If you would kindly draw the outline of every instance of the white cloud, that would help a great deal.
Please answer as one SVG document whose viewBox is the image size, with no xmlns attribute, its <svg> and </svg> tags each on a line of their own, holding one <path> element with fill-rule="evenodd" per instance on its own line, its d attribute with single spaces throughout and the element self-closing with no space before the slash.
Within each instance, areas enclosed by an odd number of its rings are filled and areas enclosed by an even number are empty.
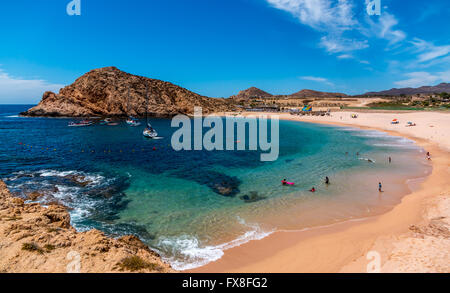
<svg viewBox="0 0 450 293">
<path fill-rule="evenodd" d="M 306 80 L 317 82 L 323 83 L 328 85 L 330 86 L 334 86 L 334 84 L 327 79 L 322 77 L 306 76 L 302 76 L 301 79 Z"/>
<path fill-rule="evenodd" d="M 365 20 L 367 24 L 367 27 L 361 27 L 361 32 L 369 37 L 374 36 L 378 38 L 388 40 L 390 45 L 396 44 L 406 39 L 406 33 L 401 30 L 395 28 L 399 22 L 395 16 L 385 11 L 384 11 L 377 19 L 369 16 L 366 16 Z"/>
<path fill-rule="evenodd" d="M 394 29 L 394 25 L 395 27 L 398 23 L 398 20 L 392 15 L 386 12 L 384 12 L 381 16 L 379 20 L 380 26 L 381 29 L 379 33 L 379 37 L 389 40 L 391 44 L 393 43 L 397 43 L 405 39 L 406 35 L 403 31 Z"/>
<path fill-rule="evenodd" d="M 421 62 L 425 62 L 429 61 L 449 55 L 450 51 L 450 45 L 437 46 L 430 42 L 427 42 L 418 38 L 414 38 L 411 42 L 415 47 L 417 52 L 419 53 L 418 57 L 418 61 Z"/>
<path fill-rule="evenodd" d="M 339 59 L 353 59 L 354 57 L 353 55 L 349 54 L 343 54 L 336 57 Z"/>
<path fill-rule="evenodd" d="M 352 30 L 359 25 L 353 10 L 353 4 L 352 0 L 266 0 L 269 4 L 278 9 L 288 12 L 299 20 L 299 22 L 325 34 L 320 40 L 319 46 L 323 48 L 329 53 L 349 52 L 366 48 L 368 47 L 367 41 L 356 40 L 347 38 L 343 36 L 344 32 Z"/>
<path fill-rule="evenodd" d="M 350 0 L 340 0 L 336 1 L 326 0 L 267 0 L 267 2 L 276 8 L 290 13 L 301 21 L 300 22 L 313 28 L 324 31 L 335 30 L 344 30 L 349 28 L 357 23 L 352 10 L 353 6 Z"/>
<path fill-rule="evenodd" d="M 450 70 L 445 72 L 432 73 L 426 72 L 413 72 L 406 74 L 407 79 L 395 82 L 396 85 L 402 87 L 417 87 L 429 85 L 433 85 L 440 82 L 450 82 Z"/>
<path fill-rule="evenodd" d="M 35 103 L 39 101 L 45 91 L 58 91 L 65 85 L 58 84 L 54 84 L 44 80 L 34 79 L 26 79 L 18 77 L 14 77 L 9 74 L 0 68 L 0 104 L 5 103 L 13 104 L 14 103 Z"/>
<path fill-rule="evenodd" d="M 275 8 L 288 12 L 299 20 L 301 23 L 326 34 L 321 37 L 319 45 L 331 54 L 335 54 L 343 52 L 350 52 L 370 47 L 367 38 L 376 38 L 388 40 L 390 45 L 398 43 L 406 38 L 406 33 L 400 30 L 395 28 L 398 24 L 398 20 L 391 14 L 385 11 L 382 12 L 381 16 L 376 18 L 366 15 L 365 20 L 358 20 L 354 8 L 357 7 L 354 0 L 265 0 Z M 347 36 L 352 33 L 351 37 Z"/>
<path fill-rule="evenodd" d="M 320 46 L 326 49 L 326 51 L 330 53 L 351 52 L 356 50 L 360 50 L 369 47 L 367 40 L 362 41 L 340 37 L 323 36 L 320 42 Z"/>
</svg>

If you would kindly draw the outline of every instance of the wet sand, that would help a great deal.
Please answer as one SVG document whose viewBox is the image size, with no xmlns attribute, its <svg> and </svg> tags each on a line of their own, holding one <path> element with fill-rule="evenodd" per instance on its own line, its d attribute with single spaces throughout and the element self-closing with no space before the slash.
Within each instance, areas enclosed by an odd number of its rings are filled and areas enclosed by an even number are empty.
<svg viewBox="0 0 450 293">
<path fill-rule="evenodd" d="M 352 119 L 351 114 L 357 112 L 336 112 L 330 117 L 305 117 L 281 114 L 280 119 L 348 126 L 384 131 L 391 135 L 401 136 L 414 140 L 420 146 L 432 154 L 433 171 L 414 191 L 403 198 L 401 203 L 388 212 L 380 216 L 356 220 L 303 231 L 276 232 L 261 240 L 249 242 L 241 246 L 229 249 L 220 260 L 197 269 L 191 272 L 296 272 L 367 272 L 367 266 L 373 259 L 367 259 L 369 251 L 380 254 L 380 272 L 450 272 L 450 183 L 448 179 L 450 174 L 450 113 L 424 112 L 400 113 L 389 112 L 383 113 L 359 113 L 359 119 Z M 405 127 L 407 121 L 417 123 L 416 127 Z M 395 125 L 389 124 L 394 118 L 399 119 L 401 124 Z M 242 116 L 257 115 L 262 113 L 243 113 Z M 222 116 L 227 113 L 217 113 Z"/>
</svg>

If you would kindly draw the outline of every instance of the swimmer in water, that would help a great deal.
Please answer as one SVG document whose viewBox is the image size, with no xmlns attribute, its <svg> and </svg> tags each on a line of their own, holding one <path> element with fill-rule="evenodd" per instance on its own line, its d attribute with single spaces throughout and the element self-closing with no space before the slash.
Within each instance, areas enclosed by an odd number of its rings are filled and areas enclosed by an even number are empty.
<svg viewBox="0 0 450 293">
<path fill-rule="evenodd" d="M 312 187 L 311 191 L 310 189 L 309 191 L 314 193 L 316 191 L 315 187 Z"/>
<path fill-rule="evenodd" d="M 326 177 L 325 180 L 325 184 L 329 185 L 330 184 L 329 177 Z"/>
<path fill-rule="evenodd" d="M 287 185 L 287 180 L 285 179 L 282 180 L 282 185 Z"/>
</svg>

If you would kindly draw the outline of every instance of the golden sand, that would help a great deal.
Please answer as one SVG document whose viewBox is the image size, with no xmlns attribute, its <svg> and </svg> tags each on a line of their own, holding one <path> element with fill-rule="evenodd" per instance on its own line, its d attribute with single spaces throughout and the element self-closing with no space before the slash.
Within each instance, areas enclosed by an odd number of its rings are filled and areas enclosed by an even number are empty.
<svg viewBox="0 0 450 293">
<path fill-rule="evenodd" d="M 432 155 L 433 172 L 420 185 L 418 189 L 403 198 L 401 203 L 383 215 L 357 221 L 350 221 L 326 227 L 296 232 L 277 232 L 262 240 L 252 241 L 241 246 L 229 249 L 220 260 L 195 270 L 193 272 L 256 272 L 261 273 L 270 272 L 274 273 L 285 272 L 295 273 L 304 272 L 368 272 L 367 267 L 380 255 L 380 272 L 450 272 L 450 126 L 450 114 L 435 112 L 414 112 L 406 113 L 384 112 L 362 112 L 357 119 L 350 118 L 353 112 L 335 112 L 332 116 L 310 117 L 295 116 L 288 114 L 279 115 L 281 119 L 349 126 L 385 131 L 389 134 L 406 137 L 413 140 Z M 408 121 L 416 123 L 416 127 L 405 127 Z M 400 119 L 400 124 L 394 125 L 390 123 L 394 119 Z M 258 115 L 258 113 L 242 113 L 243 116 Z"/>
</svg>

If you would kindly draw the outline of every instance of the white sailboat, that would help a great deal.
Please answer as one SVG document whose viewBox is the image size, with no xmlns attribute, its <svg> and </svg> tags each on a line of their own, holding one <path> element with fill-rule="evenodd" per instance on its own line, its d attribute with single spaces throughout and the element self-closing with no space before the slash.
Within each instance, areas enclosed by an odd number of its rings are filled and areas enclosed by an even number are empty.
<svg viewBox="0 0 450 293">
<path fill-rule="evenodd" d="M 148 123 L 146 128 L 143 132 L 143 135 L 148 138 L 154 139 L 154 138 L 158 137 L 158 133 L 156 131 L 151 125 L 152 124 Z"/>
<path fill-rule="evenodd" d="M 126 121 L 126 122 L 129 126 L 136 127 L 141 125 L 141 124 L 138 119 L 131 116 L 129 116 Z M 128 113 L 129 111 L 130 94 L 130 91 L 128 88 L 128 99 L 127 103 Z"/>
<path fill-rule="evenodd" d="M 147 126 L 145 130 L 143 132 L 143 136 L 152 139 L 154 139 L 158 137 L 158 133 L 157 132 L 151 125 L 148 120 L 148 85 L 146 88 L 146 122 Z"/>
</svg>

